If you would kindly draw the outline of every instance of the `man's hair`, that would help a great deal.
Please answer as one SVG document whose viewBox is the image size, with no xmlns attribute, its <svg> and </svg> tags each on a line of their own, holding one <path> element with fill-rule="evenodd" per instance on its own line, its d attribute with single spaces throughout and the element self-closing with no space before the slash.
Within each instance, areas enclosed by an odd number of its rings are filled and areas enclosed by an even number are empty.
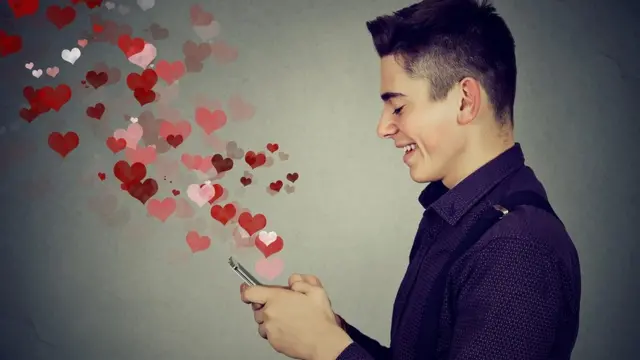
<svg viewBox="0 0 640 360">
<path fill-rule="evenodd" d="M 431 84 L 431 99 L 435 101 L 444 99 L 455 84 L 466 77 L 474 78 L 480 83 L 488 94 L 489 100 L 499 121 L 504 124 L 509 119 L 513 120 L 513 112 L 517 74 L 514 39 L 504 20 L 497 14 L 494 6 L 487 0 L 425 0 L 395 12 L 391 15 L 380 16 L 366 23 L 368 29 L 372 36 L 375 48 L 381 58 L 392 54 L 411 78 L 426 78 Z"/>
</svg>

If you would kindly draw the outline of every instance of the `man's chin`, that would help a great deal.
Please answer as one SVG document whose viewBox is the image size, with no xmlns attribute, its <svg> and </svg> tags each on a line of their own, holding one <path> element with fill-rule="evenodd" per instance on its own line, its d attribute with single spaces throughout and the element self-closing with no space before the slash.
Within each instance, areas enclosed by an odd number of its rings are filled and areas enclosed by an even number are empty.
<svg viewBox="0 0 640 360">
<path fill-rule="evenodd" d="M 435 176 L 436 175 L 430 173 L 427 171 L 419 169 L 418 170 L 419 166 L 415 165 L 413 166 L 415 167 L 410 167 L 410 175 L 413 181 L 417 183 L 428 183 L 436 181 L 440 180 Z"/>
</svg>

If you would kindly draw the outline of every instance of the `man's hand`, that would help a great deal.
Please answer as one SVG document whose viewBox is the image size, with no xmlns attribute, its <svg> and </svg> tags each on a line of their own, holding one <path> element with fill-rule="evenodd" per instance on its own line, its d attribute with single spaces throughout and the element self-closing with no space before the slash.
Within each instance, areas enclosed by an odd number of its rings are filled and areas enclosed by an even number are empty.
<svg viewBox="0 0 640 360">
<path fill-rule="evenodd" d="M 336 322 L 337 318 L 331 309 L 330 302 L 318 279 L 313 276 L 300 275 L 294 274 L 289 279 L 289 289 L 282 287 L 249 286 L 241 285 L 241 297 L 244 302 L 252 305 L 255 320 L 259 325 L 259 332 L 262 337 L 268 340 L 275 350 L 295 359 L 314 360 L 335 359 L 352 341 Z"/>
</svg>

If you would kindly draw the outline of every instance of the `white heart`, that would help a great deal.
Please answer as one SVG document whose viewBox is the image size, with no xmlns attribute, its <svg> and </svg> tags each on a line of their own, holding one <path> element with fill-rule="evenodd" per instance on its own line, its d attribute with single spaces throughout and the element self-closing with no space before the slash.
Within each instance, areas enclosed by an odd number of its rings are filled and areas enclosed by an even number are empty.
<svg viewBox="0 0 640 360">
<path fill-rule="evenodd" d="M 109 10 L 111 10 L 115 8 L 115 4 L 112 2 L 109 1 L 105 2 L 105 7 Z"/>
<path fill-rule="evenodd" d="M 275 241 L 276 241 L 277 237 L 277 233 L 273 231 L 269 232 L 264 231 L 260 231 L 258 236 L 259 240 L 265 244 L 267 246 L 268 246 Z"/>
<path fill-rule="evenodd" d="M 136 123 L 138 122 L 138 118 L 136 117 L 131 117 L 130 120 L 132 123 Z"/>
<path fill-rule="evenodd" d="M 73 48 L 72 50 L 64 49 L 61 54 L 63 60 L 67 61 L 73 65 L 81 55 L 81 51 L 77 48 Z"/>
<path fill-rule="evenodd" d="M 32 71 L 32 75 L 37 78 L 39 78 L 43 73 L 42 69 L 37 69 L 39 70 L 34 70 Z"/>
<path fill-rule="evenodd" d="M 146 11 L 152 8 L 155 4 L 155 0 L 138 0 L 137 2 L 140 7 L 143 11 Z"/>
</svg>

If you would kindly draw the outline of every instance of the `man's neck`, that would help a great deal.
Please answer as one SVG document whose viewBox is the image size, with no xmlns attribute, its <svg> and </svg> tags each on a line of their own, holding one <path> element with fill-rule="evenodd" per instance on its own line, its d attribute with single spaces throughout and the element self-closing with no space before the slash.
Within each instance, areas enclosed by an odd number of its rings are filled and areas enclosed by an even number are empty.
<svg viewBox="0 0 640 360">
<path fill-rule="evenodd" d="M 451 189 L 480 168 L 506 151 L 515 145 L 515 141 L 512 132 L 489 141 L 483 141 L 479 140 L 469 146 L 466 147 L 464 152 L 460 154 L 457 160 L 458 165 L 456 169 L 452 169 L 451 173 L 443 179 L 443 183 L 447 188 Z"/>
</svg>

